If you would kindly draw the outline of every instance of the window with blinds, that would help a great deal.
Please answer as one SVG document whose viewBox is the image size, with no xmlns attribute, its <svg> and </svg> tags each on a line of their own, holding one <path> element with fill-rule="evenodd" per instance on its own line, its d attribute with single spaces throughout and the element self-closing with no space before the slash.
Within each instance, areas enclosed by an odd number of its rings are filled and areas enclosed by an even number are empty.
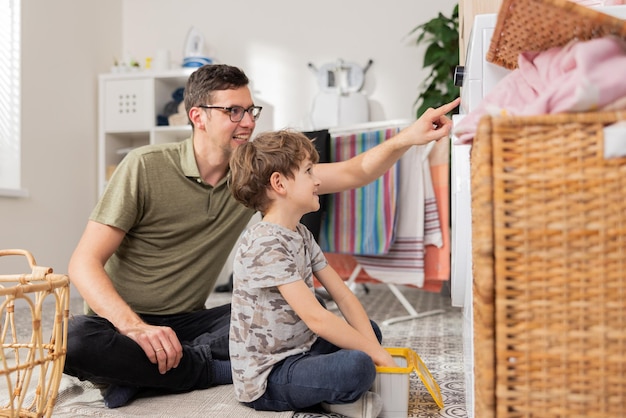
<svg viewBox="0 0 626 418">
<path fill-rule="evenodd" d="M 0 195 L 22 195 L 20 172 L 20 78 L 20 0 L 0 0 Z"/>
</svg>

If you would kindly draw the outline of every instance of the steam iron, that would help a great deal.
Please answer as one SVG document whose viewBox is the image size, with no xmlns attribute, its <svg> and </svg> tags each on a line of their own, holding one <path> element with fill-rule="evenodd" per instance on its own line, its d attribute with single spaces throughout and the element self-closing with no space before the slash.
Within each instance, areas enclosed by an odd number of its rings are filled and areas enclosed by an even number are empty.
<svg viewBox="0 0 626 418">
<path fill-rule="evenodd" d="M 191 27 L 188 33 L 185 41 L 184 52 L 183 67 L 200 67 L 207 64 L 211 64 L 214 60 L 205 55 L 205 39 L 201 32 L 196 27 Z"/>
</svg>

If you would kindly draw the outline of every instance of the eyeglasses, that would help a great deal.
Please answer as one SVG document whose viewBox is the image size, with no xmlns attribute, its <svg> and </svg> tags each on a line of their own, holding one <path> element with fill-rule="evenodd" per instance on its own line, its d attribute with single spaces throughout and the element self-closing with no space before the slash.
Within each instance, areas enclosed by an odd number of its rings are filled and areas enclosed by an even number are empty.
<svg viewBox="0 0 626 418">
<path fill-rule="evenodd" d="M 200 105 L 197 107 L 208 109 L 218 109 L 228 113 L 231 121 L 234 122 L 238 122 L 242 121 L 246 112 L 250 115 L 253 120 L 255 121 L 259 118 L 262 108 L 261 106 L 252 106 L 246 109 L 240 106 L 236 106 L 228 107 L 218 106 Z"/>
</svg>

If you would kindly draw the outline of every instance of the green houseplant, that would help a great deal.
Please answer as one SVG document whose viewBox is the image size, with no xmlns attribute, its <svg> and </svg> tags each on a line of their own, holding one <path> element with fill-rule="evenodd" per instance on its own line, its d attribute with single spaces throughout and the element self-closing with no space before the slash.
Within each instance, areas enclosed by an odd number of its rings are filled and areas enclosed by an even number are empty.
<svg viewBox="0 0 626 418">
<path fill-rule="evenodd" d="M 448 17 L 441 13 L 435 18 L 414 28 L 408 35 L 418 35 L 415 41 L 416 45 L 427 45 L 424 55 L 424 68 L 430 68 L 431 72 L 421 85 L 420 93 L 415 102 L 417 117 L 430 107 L 435 108 L 454 99 L 459 96 L 459 88 L 454 85 L 454 71 L 459 62 L 459 31 L 458 2 L 453 9 L 452 15 Z"/>
</svg>

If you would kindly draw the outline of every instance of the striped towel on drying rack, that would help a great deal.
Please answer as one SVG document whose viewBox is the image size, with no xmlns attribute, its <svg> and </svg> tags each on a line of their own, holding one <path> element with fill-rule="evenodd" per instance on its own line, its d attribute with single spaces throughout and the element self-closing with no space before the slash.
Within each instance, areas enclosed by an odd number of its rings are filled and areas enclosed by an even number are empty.
<svg viewBox="0 0 626 418">
<path fill-rule="evenodd" d="M 333 253 L 374 255 L 387 253 L 393 241 L 394 227 L 396 220 L 396 208 L 398 177 L 398 164 L 396 164 L 377 180 L 361 188 L 334 194 L 329 196 L 326 216 L 323 221 L 320 236 L 320 245 L 323 251 Z M 330 160 L 334 162 L 346 160 L 371 148 L 392 137 L 400 131 L 400 127 L 390 128 L 331 136 Z"/>
<path fill-rule="evenodd" d="M 400 159 L 400 170 L 397 224 L 393 243 L 387 253 L 374 256 L 354 255 L 357 261 L 370 276 L 382 282 L 423 287 L 425 279 L 425 246 L 432 245 L 440 248 L 443 244 L 443 239 L 436 199 L 430 172 L 428 157 L 431 146 L 413 147 Z"/>
</svg>

